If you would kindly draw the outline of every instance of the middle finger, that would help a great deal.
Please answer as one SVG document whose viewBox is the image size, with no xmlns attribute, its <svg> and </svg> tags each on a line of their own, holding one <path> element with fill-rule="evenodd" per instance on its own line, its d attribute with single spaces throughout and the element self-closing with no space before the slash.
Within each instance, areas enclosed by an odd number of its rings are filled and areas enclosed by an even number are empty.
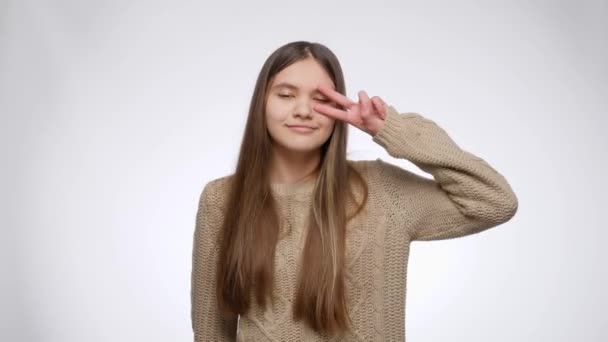
<svg viewBox="0 0 608 342">
<path fill-rule="evenodd" d="M 342 94 L 324 85 L 319 85 L 317 89 L 332 100 L 341 105 L 345 108 L 349 108 L 351 106 L 355 104 L 356 103 L 352 101 Z"/>
</svg>

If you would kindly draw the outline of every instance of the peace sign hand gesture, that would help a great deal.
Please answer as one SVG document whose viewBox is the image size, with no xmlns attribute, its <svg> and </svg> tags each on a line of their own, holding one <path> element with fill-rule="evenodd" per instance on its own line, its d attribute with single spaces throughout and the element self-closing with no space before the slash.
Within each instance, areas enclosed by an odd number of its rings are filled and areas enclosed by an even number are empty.
<svg viewBox="0 0 608 342">
<path fill-rule="evenodd" d="M 324 85 L 319 85 L 318 90 L 323 94 L 335 102 L 342 106 L 345 110 L 340 109 L 326 104 L 315 104 L 312 108 L 316 111 L 333 119 L 341 120 L 351 124 L 374 137 L 379 131 L 384 123 L 386 116 L 386 106 L 384 101 L 380 97 L 375 96 L 370 99 L 364 90 L 358 93 L 359 103 L 353 101 L 336 91 Z"/>
</svg>

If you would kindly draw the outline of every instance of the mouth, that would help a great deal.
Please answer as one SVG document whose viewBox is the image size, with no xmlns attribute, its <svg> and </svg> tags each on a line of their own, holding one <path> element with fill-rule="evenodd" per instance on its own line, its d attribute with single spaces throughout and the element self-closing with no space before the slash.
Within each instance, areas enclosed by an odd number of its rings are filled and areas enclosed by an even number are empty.
<svg viewBox="0 0 608 342">
<path fill-rule="evenodd" d="M 302 125 L 287 125 L 288 128 L 293 131 L 299 133 L 308 133 L 313 132 L 316 128 L 308 126 Z"/>
</svg>

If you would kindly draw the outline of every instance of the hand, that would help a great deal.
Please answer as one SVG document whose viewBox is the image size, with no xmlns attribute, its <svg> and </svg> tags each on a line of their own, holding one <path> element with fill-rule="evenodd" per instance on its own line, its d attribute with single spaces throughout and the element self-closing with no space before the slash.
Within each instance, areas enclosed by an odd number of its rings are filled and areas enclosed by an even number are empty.
<svg viewBox="0 0 608 342">
<path fill-rule="evenodd" d="M 385 102 L 379 97 L 375 96 L 370 100 L 365 91 L 358 92 L 359 103 L 354 102 L 345 96 L 326 86 L 321 85 L 317 87 L 319 91 L 330 99 L 342 106 L 344 110 L 325 104 L 315 104 L 312 108 L 316 111 L 333 119 L 341 120 L 345 122 L 349 123 L 367 133 L 374 136 L 378 133 L 384 123 L 387 111 Z"/>
</svg>

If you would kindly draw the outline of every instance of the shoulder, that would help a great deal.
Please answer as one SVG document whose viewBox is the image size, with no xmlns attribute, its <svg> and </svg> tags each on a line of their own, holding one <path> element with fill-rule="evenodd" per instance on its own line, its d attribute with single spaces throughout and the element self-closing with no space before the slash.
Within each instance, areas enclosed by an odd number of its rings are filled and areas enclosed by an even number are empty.
<svg viewBox="0 0 608 342">
<path fill-rule="evenodd" d="M 363 174 L 369 177 L 374 177 L 382 174 L 388 172 L 394 172 L 398 170 L 402 172 L 411 173 L 411 172 L 398 166 L 385 161 L 380 158 L 377 158 L 372 160 L 348 160 L 348 162 L 354 169 Z"/>
<path fill-rule="evenodd" d="M 230 185 L 233 179 L 233 175 L 227 175 L 221 177 L 215 178 L 210 180 L 204 185 L 199 197 L 199 207 L 206 206 L 223 207 L 230 189 Z"/>
<path fill-rule="evenodd" d="M 371 172 L 376 172 L 374 171 L 378 168 L 376 164 L 378 159 L 376 160 L 347 160 L 348 164 L 354 169 L 362 175 L 365 179 L 369 178 Z"/>
<path fill-rule="evenodd" d="M 359 160 L 355 161 L 349 160 L 349 162 L 363 177 L 370 186 L 381 186 L 390 188 L 396 186 L 413 186 L 417 184 L 426 184 L 434 181 L 430 178 L 427 178 L 395 164 L 385 161 L 379 157 L 373 160 Z"/>
</svg>

